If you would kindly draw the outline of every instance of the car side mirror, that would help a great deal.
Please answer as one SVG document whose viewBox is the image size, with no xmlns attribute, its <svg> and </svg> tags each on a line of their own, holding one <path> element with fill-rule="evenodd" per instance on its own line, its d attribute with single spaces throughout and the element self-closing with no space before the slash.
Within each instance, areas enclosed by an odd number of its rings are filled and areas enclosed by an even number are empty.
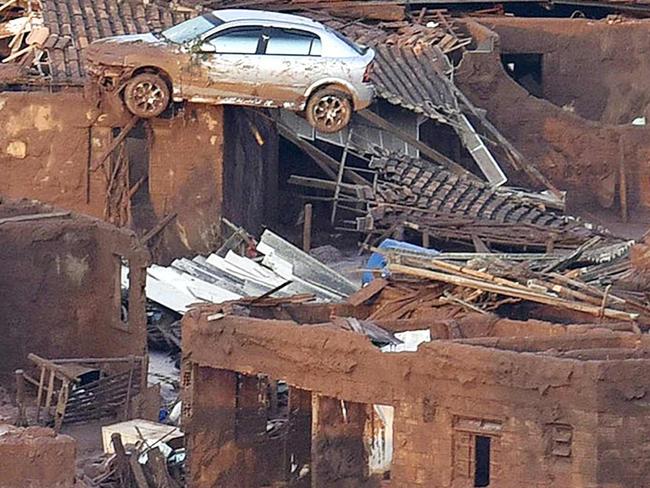
<svg viewBox="0 0 650 488">
<path fill-rule="evenodd" d="M 215 53 L 216 51 L 216 47 L 212 44 L 208 42 L 205 42 L 200 45 L 200 52 L 205 53 Z"/>
</svg>

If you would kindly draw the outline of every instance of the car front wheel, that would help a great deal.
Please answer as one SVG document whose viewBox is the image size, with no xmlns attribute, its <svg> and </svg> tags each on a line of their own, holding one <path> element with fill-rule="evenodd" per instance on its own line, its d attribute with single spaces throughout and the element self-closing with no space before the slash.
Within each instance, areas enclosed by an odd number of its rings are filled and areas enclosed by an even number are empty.
<svg viewBox="0 0 650 488">
<path fill-rule="evenodd" d="M 170 89 L 166 82 L 159 76 L 153 73 L 142 73 L 135 76 L 127 82 L 124 91 L 124 99 L 127 109 L 133 114 L 142 118 L 151 118 L 159 115 L 168 107 L 170 100 Z"/>
<path fill-rule="evenodd" d="M 334 133 L 339 131 L 346 127 L 350 121 L 352 113 L 352 105 L 349 97 L 344 93 L 338 90 L 332 89 L 323 89 L 312 95 L 307 104 L 306 109 L 306 117 L 309 123 L 320 132 L 325 133 Z"/>
</svg>

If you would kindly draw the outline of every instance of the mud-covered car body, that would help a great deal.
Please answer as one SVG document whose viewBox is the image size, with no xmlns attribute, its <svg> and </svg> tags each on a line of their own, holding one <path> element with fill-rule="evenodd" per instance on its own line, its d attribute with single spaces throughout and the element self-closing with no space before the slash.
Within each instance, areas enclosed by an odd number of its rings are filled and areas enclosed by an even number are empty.
<svg viewBox="0 0 650 488">
<path fill-rule="evenodd" d="M 368 107 L 373 98 L 373 90 L 369 77 L 374 54 L 372 49 L 360 47 L 322 24 L 300 16 L 251 10 L 227 9 L 212 12 L 190 20 L 159 33 L 119 36 L 98 40 L 86 49 L 86 64 L 91 80 L 105 89 L 120 91 L 136 74 L 147 72 L 158 73 L 170 86 L 172 100 L 285 108 L 297 111 L 303 111 L 311 95 L 324 87 L 333 87 L 348 95 L 354 111 Z"/>
</svg>

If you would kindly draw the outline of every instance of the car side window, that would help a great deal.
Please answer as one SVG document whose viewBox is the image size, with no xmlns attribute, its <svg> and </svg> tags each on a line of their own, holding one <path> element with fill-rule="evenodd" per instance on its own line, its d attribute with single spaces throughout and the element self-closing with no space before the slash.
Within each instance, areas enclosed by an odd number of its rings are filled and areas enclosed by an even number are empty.
<svg viewBox="0 0 650 488">
<path fill-rule="evenodd" d="M 270 55 L 310 56 L 321 56 L 321 39 L 316 35 L 306 31 L 283 29 L 272 29 L 269 33 L 269 39 L 267 40 L 265 54 Z"/>
<path fill-rule="evenodd" d="M 225 32 L 219 34 L 207 41 L 214 46 L 216 53 L 225 54 L 256 54 L 262 30 L 261 28 L 253 27 L 231 29 Z"/>
</svg>

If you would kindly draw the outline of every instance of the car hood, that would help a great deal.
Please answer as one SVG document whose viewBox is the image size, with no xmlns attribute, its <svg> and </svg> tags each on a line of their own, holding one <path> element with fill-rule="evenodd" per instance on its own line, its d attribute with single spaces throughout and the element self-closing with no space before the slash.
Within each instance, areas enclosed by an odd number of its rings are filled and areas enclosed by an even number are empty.
<svg viewBox="0 0 650 488">
<path fill-rule="evenodd" d="M 105 38 L 95 41 L 86 48 L 85 53 L 86 60 L 92 64 L 99 65 L 126 66 L 142 64 L 146 64 L 147 59 L 152 60 L 158 60 L 178 52 L 178 46 L 171 43 L 150 33 L 146 34 L 124 35 Z"/>
<path fill-rule="evenodd" d="M 104 38 L 98 40 L 92 43 L 98 45 L 105 44 L 109 44 L 140 43 L 146 43 L 150 44 L 163 43 L 163 41 L 150 32 L 145 34 L 138 34 L 122 35 Z"/>
</svg>

